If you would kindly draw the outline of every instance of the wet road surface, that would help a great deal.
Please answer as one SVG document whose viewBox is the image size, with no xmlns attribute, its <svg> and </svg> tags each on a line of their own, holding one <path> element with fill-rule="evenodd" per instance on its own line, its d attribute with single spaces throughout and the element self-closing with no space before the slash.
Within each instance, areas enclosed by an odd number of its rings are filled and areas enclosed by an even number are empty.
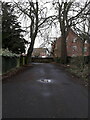
<svg viewBox="0 0 90 120">
<path fill-rule="evenodd" d="M 41 63 L 43 64 L 33 64 L 33 66 L 26 70 L 21 73 L 17 74 L 17 75 L 10 78 L 9 79 L 7 82 L 3 81 L 2 90 L 2 95 L 3 93 L 2 99 L 3 103 L 2 104 L 2 112 L 3 118 L 87 118 L 88 116 L 88 93 L 87 89 L 82 86 L 81 85 L 74 82 L 70 76 L 57 66 L 53 64 Z"/>
</svg>

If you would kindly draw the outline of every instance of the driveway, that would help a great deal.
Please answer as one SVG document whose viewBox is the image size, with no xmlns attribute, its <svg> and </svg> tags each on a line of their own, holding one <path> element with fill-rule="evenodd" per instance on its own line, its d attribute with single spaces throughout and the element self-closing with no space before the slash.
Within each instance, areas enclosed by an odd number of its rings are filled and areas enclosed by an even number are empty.
<svg viewBox="0 0 90 120">
<path fill-rule="evenodd" d="M 2 88 L 2 114 L 3 118 L 88 118 L 88 90 L 81 85 L 73 81 L 72 79 L 74 79 L 65 72 L 58 66 L 54 64 L 46 63 L 35 63 L 37 64 L 33 64 L 32 67 L 31 67 L 20 73 L 7 79 L 6 81 L 3 81 Z"/>
</svg>

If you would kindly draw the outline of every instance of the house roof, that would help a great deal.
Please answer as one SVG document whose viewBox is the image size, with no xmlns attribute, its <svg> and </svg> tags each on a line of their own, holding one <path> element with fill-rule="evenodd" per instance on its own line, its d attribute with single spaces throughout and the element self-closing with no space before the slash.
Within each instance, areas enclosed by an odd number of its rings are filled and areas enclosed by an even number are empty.
<svg viewBox="0 0 90 120">
<path fill-rule="evenodd" d="M 68 33 L 68 36 L 70 32 L 71 33 L 76 36 L 80 39 L 80 38 L 76 32 L 72 29 L 70 29 Z M 60 40 L 62 39 L 62 36 L 59 37 L 55 39 L 57 40 L 55 41 Z"/>
<path fill-rule="evenodd" d="M 46 50 L 46 48 L 35 48 L 34 47 L 33 52 L 37 51 L 41 52 L 45 52 Z"/>
</svg>

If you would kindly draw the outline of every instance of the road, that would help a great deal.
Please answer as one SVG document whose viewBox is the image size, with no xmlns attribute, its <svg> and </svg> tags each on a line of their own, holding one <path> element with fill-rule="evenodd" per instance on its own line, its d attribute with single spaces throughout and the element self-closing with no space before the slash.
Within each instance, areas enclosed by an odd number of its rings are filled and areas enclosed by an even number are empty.
<svg viewBox="0 0 90 120">
<path fill-rule="evenodd" d="M 5 81 L 3 81 L 2 88 L 2 114 L 3 118 L 88 118 L 88 90 L 81 85 L 76 82 L 75 82 L 71 79 L 74 79 L 58 66 L 54 64 L 46 63 L 37 64 L 33 64 L 33 66 L 22 72 L 10 78 Z"/>
</svg>

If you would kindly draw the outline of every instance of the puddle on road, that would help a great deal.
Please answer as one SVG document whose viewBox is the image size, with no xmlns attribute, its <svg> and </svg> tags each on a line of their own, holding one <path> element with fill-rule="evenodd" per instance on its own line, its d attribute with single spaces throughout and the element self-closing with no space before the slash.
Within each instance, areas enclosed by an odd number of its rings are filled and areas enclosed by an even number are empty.
<svg viewBox="0 0 90 120">
<path fill-rule="evenodd" d="M 51 83 L 53 81 L 50 79 L 41 79 L 37 81 L 40 81 L 38 82 L 47 83 Z"/>
</svg>

